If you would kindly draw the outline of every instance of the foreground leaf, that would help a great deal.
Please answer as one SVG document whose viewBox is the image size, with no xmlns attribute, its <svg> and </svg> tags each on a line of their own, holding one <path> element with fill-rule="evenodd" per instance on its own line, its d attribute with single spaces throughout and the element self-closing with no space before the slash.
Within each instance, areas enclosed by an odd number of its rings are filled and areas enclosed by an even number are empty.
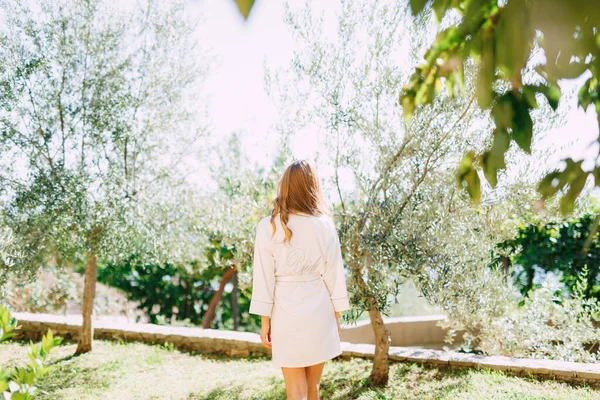
<svg viewBox="0 0 600 400">
<path fill-rule="evenodd" d="M 235 0 L 237 6 L 239 11 L 245 19 L 248 19 L 249 15 L 250 12 L 255 2 L 255 0 Z"/>
</svg>

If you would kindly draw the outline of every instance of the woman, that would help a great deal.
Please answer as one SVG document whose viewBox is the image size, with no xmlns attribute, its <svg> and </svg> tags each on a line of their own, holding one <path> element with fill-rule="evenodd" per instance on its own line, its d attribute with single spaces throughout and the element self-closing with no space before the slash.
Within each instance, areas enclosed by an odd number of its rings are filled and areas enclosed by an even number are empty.
<svg viewBox="0 0 600 400">
<path fill-rule="evenodd" d="M 327 214 L 320 183 L 315 171 L 306 161 L 296 161 L 287 168 L 278 186 L 278 195 L 274 202 L 272 215 L 261 220 L 257 227 L 254 256 L 253 289 L 249 313 L 262 315 L 261 339 L 264 346 L 272 349 L 272 362 L 283 371 L 288 399 L 319 399 L 319 384 L 325 362 L 341 354 L 340 333 L 340 312 L 350 309 L 338 235 L 333 221 Z"/>
</svg>

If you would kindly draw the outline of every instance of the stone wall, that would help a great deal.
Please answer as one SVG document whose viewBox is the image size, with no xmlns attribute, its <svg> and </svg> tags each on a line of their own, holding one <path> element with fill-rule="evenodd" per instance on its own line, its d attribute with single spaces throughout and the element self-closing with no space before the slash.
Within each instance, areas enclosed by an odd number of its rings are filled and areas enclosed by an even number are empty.
<svg viewBox="0 0 600 400">
<path fill-rule="evenodd" d="M 168 342 L 182 350 L 224 354 L 235 357 L 247 357 L 251 355 L 259 355 L 270 356 L 270 350 L 262 346 L 259 335 L 253 333 L 194 328 L 161 326 L 150 324 L 128 324 L 97 320 L 94 324 L 94 338 L 99 339 L 112 339 L 162 344 Z M 508 374 L 527 376 L 531 375 L 567 381 L 583 381 L 600 386 L 600 364 L 580 363 L 544 360 L 520 359 L 496 356 L 483 356 L 446 351 L 392 346 L 390 350 L 390 361 L 413 362 L 429 365 L 456 368 L 479 368 L 503 371 Z M 82 317 L 63 317 L 51 315 L 22 313 L 14 313 L 21 327 L 19 331 L 21 337 L 38 339 L 50 328 L 56 336 L 76 339 Z M 355 344 L 342 341 L 342 358 L 355 357 L 372 358 L 374 353 L 374 344 Z"/>
<path fill-rule="evenodd" d="M 94 321 L 94 339 L 109 339 L 161 344 L 167 342 L 172 343 L 177 349 L 207 353 L 218 353 L 236 357 L 246 357 L 250 355 L 270 355 L 270 350 L 262 346 L 259 335 L 253 333 L 194 328 L 165 326 L 149 324 L 118 323 L 107 321 Z M 80 316 L 59 316 L 43 314 L 21 313 L 13 313 L 20 327 L 17 338 L 26 338 L 38 341 L 50 328 L 55 336 L 60 336 L 66 339 L 76 340 L 82 320 Z"/>
</svg>

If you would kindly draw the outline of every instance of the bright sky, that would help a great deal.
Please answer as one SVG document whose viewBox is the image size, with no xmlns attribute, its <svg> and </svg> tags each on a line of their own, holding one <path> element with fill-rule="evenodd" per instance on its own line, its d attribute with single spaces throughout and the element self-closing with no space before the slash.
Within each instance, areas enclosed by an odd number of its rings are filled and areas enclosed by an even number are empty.
<svg viewBox="0 0 600 400">
<path fill-rule="evenodd" d="M 191 0 L 204 19 L 198 31 L 198 36 L 202 44 L 211 48 L 222 59 L 208 79 L 205 87 L 211 96 L 209 108 L 214 128 L 212 135 L 217 138 L 235 131 L 242 133 L 243 143 L 252 161 L 267 165 L 271 162 L 276 134 L 270 128 L 278 117 L 272 102 L 265 92 L 263 67 L 265 60 L 269 65 L 282 66 L 287 64 L 294 49 L 294 42 L 283 19 L 283 1 L 257 0 L 248 20 L 244 21 L 237 10 L 234 0 Z M 546 147 L 565 148 L 551 157 L 557 162 L 566 156 L 594 160 L 597 148 L 588 146 L 599 135 L 595 113 L 591 106 L 587 114 L 577 108 L 575 99 L 572 110 L 569 114 L 565 126 L 549 133 L 539 146 Z M 316 135 L 303 133 L 292 142 L 292 151 L 297 158 L 311 157 L 315 152 L 318 142 Z M 337 0 L 319 0 L 319 6 L 331 7 Z"/>
<path fill-rule="evenodd" d="M 270 127 L 277 120 L 276 109 L 264 89 L 264 63 L 266 59 L 270 65 L 286 65 L 293 53 L 293 41 L 283 20 L 283 7 L 281 1 L 257 1 L 252 11 L 250 18 L 246 21 L 241 17 L 233 0 L 200 0 L 194 2 L 205 20 L 198 31 L 198 37 L 203 45 L 211 47 L 221 60 L 206 82 L 206 88 L 211 97 L 209 105 L 210 113 L 214 128 L 214 135 L 219 136 L 237 132 L 242 133 L 243 140 L 252 161 L 269 164 L 273 153 L 273 146 L 265 146 L 276 141 L 275 133 L 270 131 Z"/>
</svg>

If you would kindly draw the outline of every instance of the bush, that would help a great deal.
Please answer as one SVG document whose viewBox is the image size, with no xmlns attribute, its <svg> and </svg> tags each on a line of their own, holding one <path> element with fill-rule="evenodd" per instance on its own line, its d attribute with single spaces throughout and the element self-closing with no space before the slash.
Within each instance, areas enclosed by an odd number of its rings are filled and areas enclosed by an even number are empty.
<svg viewBox="0 0 600 400">
<path fill-rule="evenodd" d="M 573 292 L 574 288 L 585 267 L 587 279 L 584 295 L 600 300 L 600 243 L 598 232 L 593 232 L 596 225 L 596 215 L 586 214 L 578 218 L 568 221 L 544 223 L 531 223 L 521 225 L 515 237 L 498 244 L 495 249 L 496 257 L 494 265 L 503 265 L 503 262 L 508 263 L 505 267 L 513 265 L 515 273 L 513 275 L 514 282 L 525 296 L 533 288 L 540 286 L 540 282 L 548 275 L 556 276 L 565 287 L 560 288 L 566 296 Z"/>
<path fill-rule="evenodd" d="M 486 333 L 482 338 L 480 346 L 488 352 L 499 353 L 519 357 L 530 357 L 585 362 L 592 362 L 600 360 L 599 348 L 600 344 L 600 302 L 587 297 L 587 270 L 584 269 L 573 287 L 573 296 L 566 298 L 556 292 L 556 288 L 547 283 L 540 288 L 530 292 L 528 297 L 524 299 L 522 306 L 514 309 L 512 313 L 496 320 L 491 323 Z"/>
<path fill-rule="evenodd" d="M 4 288 L 6 302 L 14 310 L 20 312 L 51 313 L 65 312 L 69 302 L 77 300 L 82 290 L 82 280 L 78 274 L 50 267 L 43 267 L 34 278 L 11 276 Z"/>
<path fill-rule="evenodd" d="M 144 261 L 140 255 L 135 254 L 118 263 L 102 263 L 98 269 L 98 280 L 103 283 L 124 290 L 129 300 L 139 302 L 139 307 L 148 317 L 152 323 L 191 326 L 200 325 L 217 286 L 223 273 L 223 268 L 203 266 L 196 262 L 178 264 L 170 263 L 158 264 Z M 240 316 L 239 326 L 248 331 L 258 331 L 260 326 L 260 316 L 248 314 L 250 297 L 241 291 L 237 291 Z M 215 329 L 233 329 L 233 314 L 231 304 L 231 293 L 226 290 L 223 294 L 214 324 Z"/>
<path fill-rule="evenodd" d="M 594 299 L 586 297 L 587 271 L 584 271 L 573 288 L 574 292 L 571 297 L 564 297 L 548 282 L 529 292 L 528 298 L 510 292 L 510 284 L 501 281 L 499 276 L 490 271 L 490 275 L 495 277 L 478 286 L 469 286 L 472 295 L 452 296 L 453 288 L 448 288 L 445 298 L 450 299 L 455 296 L 455 302 L 438 303 L 450 317 L 443 325 L 451 330 L 451 334 L 461 330 L 464 334 L 464 346 L 468 350 L 478 350 L 487 354 L 517 357 L 526 357 L 583 362 L 592 362 L 600 360 L 599 348 L 600 344 L 600 303 Z"/>
</svg>

